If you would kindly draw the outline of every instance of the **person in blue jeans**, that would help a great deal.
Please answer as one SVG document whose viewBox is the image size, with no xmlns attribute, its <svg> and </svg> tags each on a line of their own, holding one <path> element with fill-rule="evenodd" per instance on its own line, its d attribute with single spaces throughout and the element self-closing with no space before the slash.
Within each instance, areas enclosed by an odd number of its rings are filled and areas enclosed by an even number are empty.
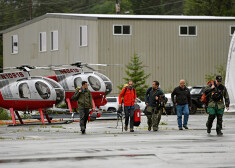
<svg viewBox="0 0 235 168">
<path fill-rule="evenodd" d="M 174 90 L 171 95 L 172 100 L 175 105 L 176 105 L 177 115 L 178 124 L 179 130 L 183 130 L 183 126 L 185 129 L 188 129 L 187 123 L 188 124 L 189 113 L 189 109 L 191 109 L 191 103 L 192 105 L 191 97 L 189 89 L 185 86 L 185 80 L 181 79 L 183 80 L 180 80 L 180 85 L 174 89 Z M 184 114 L 184 116 L 183 125 L 182 124 L 182 114 Z M 176 95 L 176 100 L 175 98 Z"/>
</svg>

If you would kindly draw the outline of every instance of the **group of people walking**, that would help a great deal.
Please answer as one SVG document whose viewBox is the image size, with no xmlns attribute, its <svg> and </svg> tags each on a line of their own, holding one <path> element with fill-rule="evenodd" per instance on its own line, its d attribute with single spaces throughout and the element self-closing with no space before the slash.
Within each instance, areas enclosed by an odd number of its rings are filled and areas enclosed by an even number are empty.
<svg viewBox="0 0 235 168">
<path fill-rule="evenodd" d="M 222 83 L 222 76 L 218 75 L 213 83 L 206 87 L 204 92 L 206 96 L 208 104 L 207 103 L 208 120 L 206 124 L 207 128 L 207 133 L 211 133 L 211 130 L 214 119 L 217 117 L 216 131 L 218 135 L 222 135 L 222 126 L 223 116 L 225 105 L 228 111 L 229 107 L 229 98 L 228 93 L 226 87 Z M 147 118 L 148 131 L 158 131 L 158 127 L 161 119 L 161 116 L 163 112 L 163 108 L 161 108 L 160 100 L 164 97 L 164 92 L 159 86 L 159 81 L 153 81 L 152 86 L 148 88 L 145 94 L 145 101 L 146 107 L 145 114 Z M 185 80 L 180 80 L 179 85 L 173 91 L 171 95 L 171 99 L 176 107 L 177 115 L 178 126 L 179 130 L 188 129 L 189 112 L 191 109 L 192 102 L 191 98 L 190 91 L 185 85 Z M 120 108 L 124 103 L 125 123 L 124 130 L 127 131 L 129 123 L 130 120 L 130 132 L 134 132 L 134 113 L 136 101 L 137 96 L 135 88 L 133 86 L 133 81 L 129 81 L 127 86 L 123 88 L 119 96 L 119 104 Z M 80 123 L 81 131 L 84 135 L 86 127 L 86 124 L 90 108 L 92 108 L 92 101 L 91 94 L 87 87 L 87 82 L 83 81 L 82 83 L 82 87 L 76 90 L 74 95 L 73 95 L 72 99 L 78 101 L 78 106 L 80 114 Z M 182 119 L 183 114 L 184 115 L 183 122 Z"/>
</svg>

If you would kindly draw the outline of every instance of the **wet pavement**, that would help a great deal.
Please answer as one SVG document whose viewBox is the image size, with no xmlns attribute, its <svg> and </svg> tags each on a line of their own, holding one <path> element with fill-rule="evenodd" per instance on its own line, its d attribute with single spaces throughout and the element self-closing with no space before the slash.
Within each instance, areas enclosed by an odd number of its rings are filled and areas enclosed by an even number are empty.
<svg viewBox="0 0 235 168">
<path fill-rule="evenodd" d="M 216 135 L 215 127 L 214 123 L 211 135 L 207 135 L 205 125 L 208 115 L 202 114 L 200 115 L 191 115 L 189 119 L 188 130 L 178 131 L 177 125 L 176 116 L 162 116 L 160 128 L 158 132 L 147 131 L 146 117 L 142 117 L 142 122 L 140 126 L 135 128 L 135 133 L 126 132 L 122 132 L 120 123 L 116 129 L 117 120 L 98 120 L 88 123 L 87 128 L 87 134 L 83 135 L 80 132 L 79 123 L 75 122 L 70 124 L 42 125 L 31 125 L 11 127 L 4 125 L 0 126 L 0 167 L 5 168 L 18 167 L 16 168 L 35 167 L 55 167 L 59 168 L 66 167 L 94 167 L 99 168 L 110 167 L 114 168 L 119 167 L 162 167 L 167 168 L 190 167 L 229 168 L 235 168 L 235 115 L 227 114 L 224 115 L 223 130 L 224 135 L 220 137 Z"/>
</svg>

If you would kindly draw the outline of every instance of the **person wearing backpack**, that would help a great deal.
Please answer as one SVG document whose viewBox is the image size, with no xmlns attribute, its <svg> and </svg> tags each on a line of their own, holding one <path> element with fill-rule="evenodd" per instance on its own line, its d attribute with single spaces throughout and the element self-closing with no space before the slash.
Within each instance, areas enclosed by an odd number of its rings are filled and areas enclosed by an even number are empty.
<svg viewBox="0 0 235 168">
<path fill-rule="evenodd" d="M 189 110 L 191 107 L 192 102 L 191 101 L 191 97 L 189 89 L 185 86 L 185 80 L 181 79 L 180 82 L 179 86 L 174 89 L 171 95 L 171 98 L 174 104 L 175 105 L 176 105 L 177 114 L 177 118 L 179 130 L 183 130 L 182 125 L 182 116 L 184 113 L 183 127 L 186 129 L 188 129 L 188 125 L 187 127 L 189 115 Z M 176 102 L 175 99 L 175 95 L 176 97 Z"/>
<path fill-rule="evenodd" d="M 213 84 L 209 84 L 205 89 L 205 94 L 208 95 L 208 104 L 207 111 L 209 115 L 208 118 L 206 125 L 207 127 L 207 133 L 211 133 L 211 130 L 214 119 L 217 117 L 217 122 L 216 129 L 217 135 L 223 135 L 222 130 L 221 132 L 222 127 L 223 115 L 225 106 L 228 111 L 230 102 L 228 93 L 226 87 L 221 83 L 222 81 L 222 76 L 218 75 L 217 74 L 216 79 Z M 225 101 L 225 105 L 224 104 L 224 99 Z"/>
<path fill-rule="evenodd" d="M 149 87 L 145 95 L 145 101 L 147 108 L 146 106 L 146 111 L 145 115 L 147 116 L 148 131 L 151 131 L 151 128 L 153 128 L 153 131 L 158 131 L 158 126 L 160 122 L 162 110 L 158 108 L 159 106 L 159 101 L 158 101 L 161 95 L 164 95 L 163 91 L 159 87 L 159 82 L 157 81 L 153 81 L 152 87 Z"/>
<path fill-rule="evenodd" d="M 80 117 L 80 126 L 82 134 L 85 134 L 86 124 L 88 119 L 89 113 L 89 108 L 90 110 L 93 106 L 92 96 L 90 90 L 88 88 L 88 83 L 86 81 L 82 81 L 82 87 L 80 88 L 76 88 L 75 92 L 71 99 L 74 100 L 78 102 L 78 109 Z"/>
<path fill-rule="evenodd" d="M 136 102 L 136 97 L 137 97 L 135 88 L 133 86 L 133 81 L 129 81 L 127 86 L 123 88 L 119 96 L 119 107 L 123 106 L 122 105 L 122 101 L 124 104 L 125 122 L 124 130 L 127 131 L 128 129 L 129 117 L 130 119 L 130 132 L 134 132 L 134 106 L 137 101 Z M 122 99 L 123 97 L 123 101 Z"/>
</svg>

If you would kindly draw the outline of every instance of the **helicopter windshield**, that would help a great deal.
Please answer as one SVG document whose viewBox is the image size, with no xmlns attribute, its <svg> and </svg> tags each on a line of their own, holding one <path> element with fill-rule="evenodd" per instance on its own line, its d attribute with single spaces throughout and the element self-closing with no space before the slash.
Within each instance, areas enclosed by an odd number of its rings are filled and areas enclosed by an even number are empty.
<svg viewBox="0 0 235 168">
<path fill-rule="evenodd" d="M 51 84 L 53 88 L 60 88 L 60 87 L 56 82 L 52 80 L 47 78 L 42 78 Z"/>
<path fill-rule="evenodd" d="M 21 83 L 19 86 L 19 94 L 20 98 L 31 98 L 31 96 L 28 84 L 26 83 Z"/>
<path fill-rule="evenodd" d="M 111 94 L 112 88 L 112 83 L 110 82 L 105 82 L 106 89 L 105 93 L 107 96 L 110 92 Z"/>
<path fill-rule="evenodd" d="M 91 87 L 93 88 L 91 89 L 94 89 L 96 91 L 100 90 L 101 86 L 101 84 L 98 78 L 97 78 L 93 76 L 89 76 L 88 79 L 89 82 Z"/>
<path fill-rule="evenodd" d="M 41 98 L 46 99 L 48 99 L 49 98 L 51 93 L 50 94 L 50 90 L 49 87 L 44 83 L 39 81 L 35 83 L 35 85 L 36 89 L 41 97 Z"/>
<path fill-rule="evenodd" d="M 77 77 L 76 79 L 75 77 L 74 84 L 75 89 L 82 86 L 82 78 L 81 77 Z"/>
<path fill-rule="evenodd" d="M 103 81 L 109 81 L 109 80 L 106 76 L 96 72 L 95 74 L 99 76 Z"/>
</svg>

